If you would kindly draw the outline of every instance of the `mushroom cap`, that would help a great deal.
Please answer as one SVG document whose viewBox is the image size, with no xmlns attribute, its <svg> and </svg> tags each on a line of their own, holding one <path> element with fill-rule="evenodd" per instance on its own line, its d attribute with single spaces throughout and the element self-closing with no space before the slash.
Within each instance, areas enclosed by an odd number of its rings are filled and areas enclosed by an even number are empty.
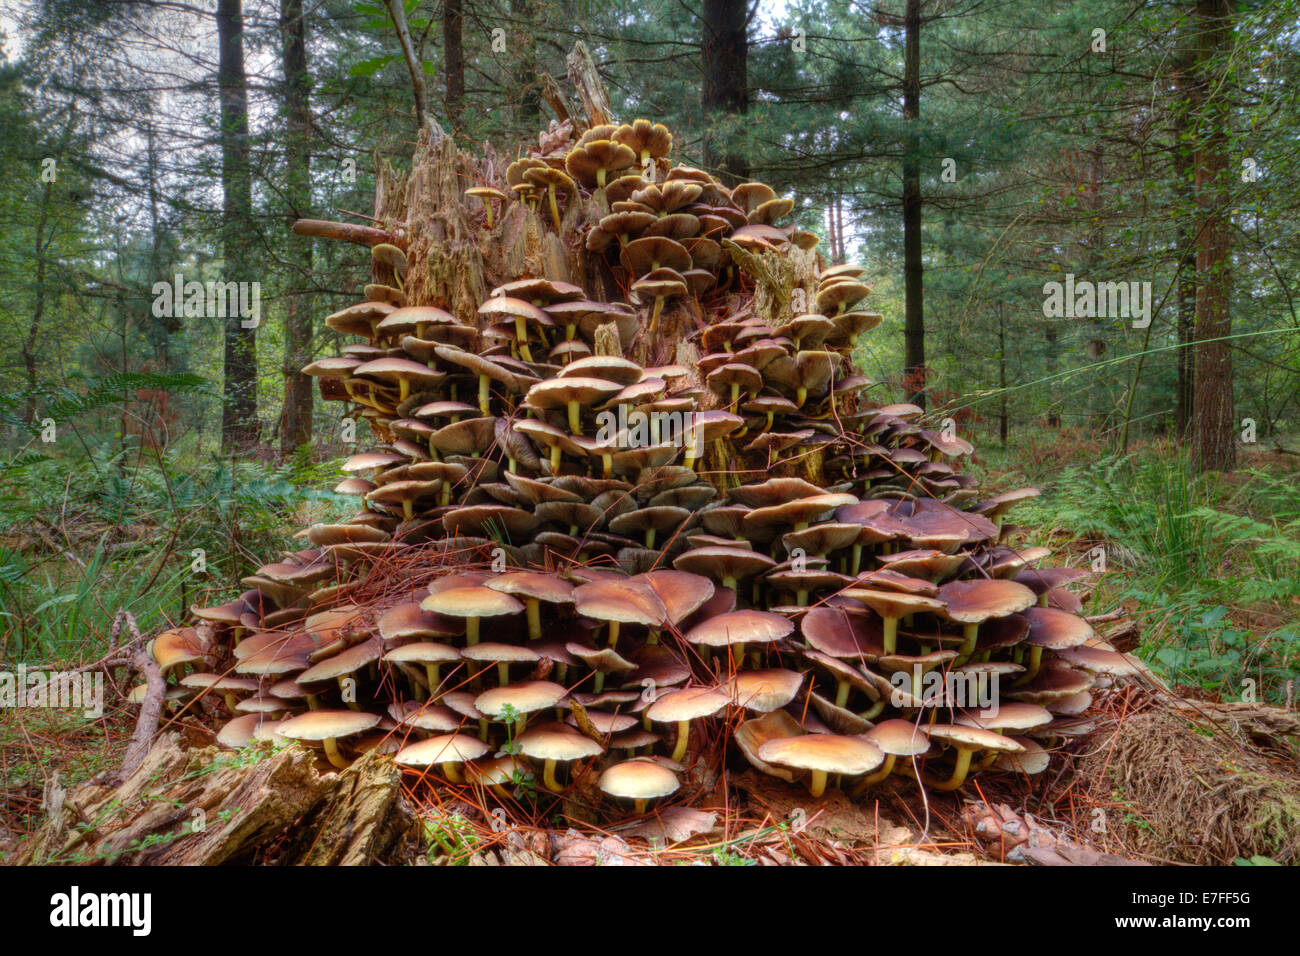
<svg viewBox="0 0 1300 956">
<path fill-rule="evenodd" d="M 400 724 L 422 730 L 443 733 L 458 731 L 463 723 L 463 719 L 455 712 L 443 705 L 409 701 L 389 705 L 388 714 Z"/>
<path fill-rule="evenodd" d="M 523 604 L 509 595 L 481 585 L 452 588 L 431 594 L 422 601 L 420 606 L 424 610 L 455 617 L 476 618 L 515 614 L 525 609 Z"/>
<path fill-rule="evenodd" d="M 409 638 L 450 637 L 459 634 L 461 630 L 460 622 L 422 609 L 418 603 L 413 601 L 394 606 L 379 616 L 378 627 L 380 636 L 385 642 Z"/>
<path fill-rule="evenodd" d="M 1044 708 L 1035 704 L 1011 702 L 997 704 L 990 708 L 958 714 L 954 719 L 955 724 L 989 730 L 1026 730 L 1049 723 L 1053 719 L 1051 713 Z"/>
<path fill-rule="evenodd" d="M 684 635 L 684 639 L 689 643 L 714 647 L 722 647 L 737 643 L 768 643 L 788 637 L 794 630 L 794 622 L 782 615 L 769 612 L 752 610 L 739 610 L 715 616 L 699 624 Z"/>
<path fill-rule="evenodd" d="M 376 726 L 381 720 L 377 715 L 344 709 L 340 710 L 315 710 L 284 720 L 276 729 L 281 736 L 299 740 L 318 741 L 349 736 L 363 732 Z"/>
<path fill-rule="evenodd" d="M 930 745 L 926 727 L 917 725 L 910 721 L 896 718 L 879 722 L 863 735 L 867 738 L 886 754 L 898 756 L 914 756 L 923 754 L 929 751 Z"/>
<path fill-rule="evenodd" d="M 857 503 L 858 499 L 853 495 L 820 492 L 809 496 L 754 508 L 743 518 L 743 526 L 747 533 L 757 533 L 770 526 L 793 526 L 797 524 L 813 522 L 843 506 Z"/>
<path fill-rule="evenodd" d="M 879 767 L 884 761 L 884 753 L 873 743 L 860 737 L 829 734 L 807 734 L 769 740 L 759 745 L 757 754 L 763 761 L 804 770 L 851 775 L 866 774 Z"/>
<path fill-rule="evenodd" d="M 981 623 L 990 618 L 1000 618 L 1015 613 L 1022 612 L 1036 604 L 1037 598 L 1033 591 L 1023 585 L 1007 579 L 991 579 L 978 578 L 950 582 L 940 587 L 938 596 L 945 606 L 944 614 L 948 619 L 962 623 Z"/>
<path fill-rule="evenodd" d="M 490 717 L 498 717 L 508 704 L 516 713 L 525 714 L 555 706 L 567 696 L 568 690 L 561 685 L 547 681 L 527 681 L 493 688 L 477 696 L 474 700 L 475 709 Z"/>
<path fill-rule="evenodd" d="M 605 749 L 598 743 L 580 732 L 561 723 L 549 723 L 530 727 L 517 737 L 518 749 L 527 756 L 537 759 L 565 762 L 597 756 Z"/>
<path fill-rule="evenodd" d="M 646 709 L 645 713 L 651 721 L 671 723 L 711 716 L 725 708 L 731 701 L 731 696 L 725 689 L 717 687 L 694 687 L 672 691 L 661 695 Z"/>
<path fill-rule="evenodd" d="M 661 627 L 667 619 L 667 610 L 659 596 L 648 584 L 634 578 L 612 578 L 591 581 L 576 588 L 573 593 L 575 608 L 578 614 L 604 621 L 639 624 L 654 627 Z"/>
<path fill-rule="evenodd" d="M 1014 736 L 1010 738 L 1022 746 L 1024 752 L 1014 752 L 1000 753 L 993 765 L 996 769 L 1009 772 L 1018 772 L 1031 775 L 1043 772 L 1050 765 L 1050 755 L 1037 741 L 1024 737 Z"/>
<path fill-rule="evenodd" d="M 586 406 L 602 401 L 619 392 L 623 386 L 615 382 L 600 379 L 577 376 L 566 376 L 542 381 L 528 389 L 525 400 L 528 404 L 543 409 L 562 407 L 571 402 Z M 584 359 L 564 367 L 571 370 Z"/>
<path fill-rule="evenodd" d="M 676 776 L 672 771 L 656 762 L 642 759 L 633 759 L 612 765 L 604 770 L 598 778 L 597 785 L 604 792 L 615 797 L 627 799 L 652 799 L 670 795 L 678 790 L 680 785 Z"/>
<path fill-rule="evenodd" d="M 766 555 L 739 547 L 708 546 L 689 550 L 677 556 L 672 563 L 675 569 L 712 577 L 743 579 L 773 569 L 777 562 Z"/>
<path fill-rule="evenodd" d="M 1102 647 L 1085 645 L 1056 650 L 1056 656 L 1074 666 L 1096 674 L 1107 674 L 1117 676 L 1134 676 L 1140 674 L 1140 669 L 1125 654 Z"/>
<path fill-rule="evenodd" d="M 673 569 L 656 569 L 641 575 L 640 579 L 655 592 L 662 602 L 666 611 L 666 622 L 676 625 L 703 606 L 715 594 L 715 584 L 708 578 L 700 575 Z"/>
<path fill-rule="evenodd" d="M 420 642 L 403 645 L 393 649 L 384 654 L 382 660 L 393 663 L 438 664 L 454 662 L 461 658 L 461 653 L 456 648 L 443 644 L 428 642 Z"/>
<path fill-rule="evenodd" d="M 1078 647 L 1094 636 L 1093 628 L 1082 618 L 1055 608 L 1034 606 L 1026 609 L 1021 612 L 1029 622 L 1029 631 L 1025 639 L 1026 643 L 1058 651 L 1068 648 Z"/>
<path fill-rule="evenodd" d="M 501 663 L 531 663 L 540 660 L 539 655 L 529 647 L 507 643 L 487 641 L 482 641 L 476 644 L 468 646 L 461 651 L 461 658 L 482 662 Z"/>
<path fill-rule="evenodd" d="M 941 601 L 918 594 L 877 590 L 869 588 L 854 587 L 843 590 L 841 594 L 865 604 L 882 617 L 888 619 L 898 619 L 910 614 L 941 611 L 944 607 Z"/>
<path fill-rule="evenodd" d="M 810 646 L 833 657 L 851 659 L 861 658 L 869 662 L 883 653 L 883 632 L 879 623 L 863 614 L 851 613 L 840 607 L 821 606 L 810 609 L 801 619 L 800 626 L 804 638 Z"/>
<path fill-rule="evenodd" d="M 512 571 L 497 576 L 485 582 L 485 586 L 504 593 L 552 603 L 573 603 L 574 586 L 557 575 L 531 571 Z M 566 494 L 558 489 L 554 490 L 559 494 Z"/>
<path fill-rule="evenodd" d="M 406 746 L 395 755 L 394 762 L 400 765 L 421 767 L 444 763 L 462 763 L 475 760 L 489 752 L 490 747 L 476 737 L 461 733 L 450 733 L 429 738 Z"/>
<path fill-rule="evenodd" d="M 947 742 L 961 749 L 977 750 L 982 749 L 1007 752 L 1018 752 L 1025 749 L 1013 740 L 996 732 L 973 727 L 951 724 L 933 724 L 928 726 L 927 731 L 930 738 Z"/>
<path fill-rule="evenodd" d="M 785 669 L 765 669 L 753 671 L 740 671 L 728 685 L 733 704 L 758 713 L 768 713 L 783 707 L 794 699 L 803 685 L 803 674 Z"/>
<path fill-rule="evenodd" d="M 366 665 L 379 659 L 382 654 L 382 645 L 377 637 L 337 653 L 299 674 L 296 679 L 300 683 L 308 684 L 320 681 L 333 680 L 353 673 Z"/>
</svg>

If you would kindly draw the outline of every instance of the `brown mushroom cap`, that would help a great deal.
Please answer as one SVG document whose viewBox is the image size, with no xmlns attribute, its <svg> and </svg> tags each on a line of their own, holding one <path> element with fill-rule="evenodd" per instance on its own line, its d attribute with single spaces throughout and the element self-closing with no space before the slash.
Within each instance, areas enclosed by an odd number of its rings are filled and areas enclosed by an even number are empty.
<svg viewBox="0 0 1300 956">
<path fill-rule="evenodd" d="M 380 722 L 380 718 L 372 714 L 348 710 L 315 710 L 287 719 L 279 724 L 276 731 L 282 736 L 298 740 L 319 741 L 349 736 L 371 729 Z"/>
<path fill-rule="evenodd" d="M 884 761 L 884 753 L 873 743 L 860 737 L 829 734 L 805 734 L 797 736 L 768 740 L 758 747 L 758 756 L 764 761 L 798 769 L 837 774 L 856 775 L 868 773 L 878 768 Z"/>
<path fill-rule="evenodd" d="M 795 698 L 803 684 L 803 674 L 785 669 L 764 669 L 753 671 L 742 671 L 734 676 L 727 686 L 733 703 L 748 710 L 763 713 L 772 712 L 787 705 Z"/>
<path fill-rule="evenodd" d="M 1024 608 L 1021 613 L 1029 622 L 1029 631 L 1024 640 L 1027 644 L 1054 650 L 1077 647 L 1093 637 L 1094 632 L 1091 626 L 1083 619 L 1067 612 L 1049 607 L 1035 607 Z"/>
<path fill-rule="evenodd" d="M 474 698 L 474 705 L 477 710 L 490 717 L 498 717 L 509 705 L 517 714 L 526 714 L 556 706 L 569 693 L 565 687 L 549 681 L 526 681 L 490 689 Z"/>
<path fill-rule="evenodd" d="M 518 736 L 517 743 L 520 751 L 527 756 L 548 761 L 565 762 L 597 756 L 603 752 L 601 745 L 577 730 L 560 723 L 550 723 L 531 727 Z"/>
<path fill-rule="evenodd" d="M 1026 730 L 1049 723 L 1052 719 L 1052 714 L 1044 708 L 1034 704 L 1010 702 L 998 704 L 989 708 L 958 714 L 954 719 L 955 724 L 989 730 Z"/>
<path fill-rule="evenodd" d="M 931 749 L 926 727 L 909 721 L 895 718 L 881 721 L 863 735 L 887 755 L 900 756 L 915 756 L 927 753 Z"/>
<path fill-rule="evenodd" d="M 421 609 L 453 617 L 474 618 L 514 614 L 524 610 L 524 605 L 509 595 L 482 585 L 457 587 L 431 594 L 421 602 Z"/>
<path fill-rule="evenodd" d="M 612 765 L 603 771 L 597 781 L 597 786 L 604 792 L 612 796 L 625 799 L 645 800 L 668 796 L 677 791 L 680 785 L 675 774 L 669 769 L 654 761 L 643 759 L 632 759 Z"/>
<path fill-rule="evenodd" d="M 1022 612 L 1036 604 L 1037 597 L 1030 589 L 1013 581 L 1002 579 L 972 579 L 949 582 L 939 589 L 939 599 L 945 606 L 943 613 L 951 620 L 966 624 L 982 622 L 990 618 L 1000 618 L 1010 614 Z"/>
<path fill-rule="evenodd" d="M 645 711 L 646 716 L 652 721 L 664 723 L 677 723 L 714 715 L 724 709 L 731 701 L 731 696 L 725 689 L 716 687 L 693 687 L 673 691 L 660 695 Z"/>
<path fill-rule="evenodd" d="M 684 635 L 684 639 L 689 643 L 714 647 L 724 647 L 732 644 L 767 643 L 783 639 L 793 632 L 795 626 L 789 618 L 775 613 L 752 610 L 739 610 L 713 617 L 699 624 Z"/>
<path fill-rule="evenodd" d="M 394 762 L 401 766 L 424 767 L 436 764 L 458 764 L 476 760 L 489 752 L 490 748 L 476 737 L 461 733 L 450 733 L 429 738 L 406 746 L 395 755 Z"/>
<path fill-rule="evenodd" d="M 634 578 L 620 579 L 615 578 L 592 581 L 577 587 L 573 593 L 575 608 L 578 614 L 604 621 L 639 624 L 651 627 L 660 627 L 666 622 L 667 610 L 657 593 L 647 584 Z"/>
</svg>

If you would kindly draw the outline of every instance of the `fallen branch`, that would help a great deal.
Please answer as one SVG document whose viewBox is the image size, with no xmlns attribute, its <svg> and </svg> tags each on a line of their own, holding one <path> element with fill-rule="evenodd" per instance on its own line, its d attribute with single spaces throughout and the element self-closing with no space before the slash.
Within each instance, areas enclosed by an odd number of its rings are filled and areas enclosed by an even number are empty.
<svg viewBox="0 0 1300 956">
<path fill-rule="evenodd" d="M 293 232 L 298 235 L 347 241 L 371 247 L 384 243 L 400 246 L 404 245 L 396 236 L 382 229 L 367 226 L 323 220 L 301 219 L 294 223 Z"/>
<path fill-rule="evenodd" d="M 129 652 L 129 664 L 145 677 L 146 692 L 129 745 L 118 770 L 107 776 L 103 782 L 111 786 L 121 785 L 142 764 L 151 747 L 158 730 L 164 703 L 166 684 L 158 664 L 147 651 L 134 617 L 129 611 L 119 610 L 112 627 L 113 646 L 118 646 L 121 629 L 124 623 L 131 634 L 131 642 L 122 651 Z"/>
</svg>

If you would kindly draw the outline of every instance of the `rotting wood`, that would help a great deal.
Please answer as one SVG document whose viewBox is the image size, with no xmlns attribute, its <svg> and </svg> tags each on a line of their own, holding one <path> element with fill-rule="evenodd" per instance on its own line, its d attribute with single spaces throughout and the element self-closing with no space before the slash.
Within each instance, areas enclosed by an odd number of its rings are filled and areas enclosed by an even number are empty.
<svg viewBox="0 0 1300 956">
<path fill-rule="evenodd" d="M 390 758 L 371 751 L 343 772 L 322 771 L 313 752 L 297 745 L 276 751 L 267 743 L 237 753 L 186 747 L 180 734 L 164 734 L 137 769 L 118 787 L 89 782 L 67 793 L 60 809 L 15 853 L 18 864 L 149 865 L 208 865 L 251 861 L 287 864 L 356 864 L 387 861 L 404 851 L 414 818 L 401 795 L 399 775 Z"/>
<path fill-rule="evenodd" d="M 613 121 L 606 90 L 595 63 L 586 44 L 580 40 L 575 43 L 566 60 L 568 78 L 577 92 L 585 111 L 588 123 L 592 127 L 609 124 Z"/>
<path fill-rule="evenodd" d="M 293 224 L 293 232 L 298 235 L 347 241 L 369 247 L 385 243 L 401 246 L 403 243 L 399 237 L 385 230 L 369 226 L 314 219 L 300 219 Z"/>
</svg>

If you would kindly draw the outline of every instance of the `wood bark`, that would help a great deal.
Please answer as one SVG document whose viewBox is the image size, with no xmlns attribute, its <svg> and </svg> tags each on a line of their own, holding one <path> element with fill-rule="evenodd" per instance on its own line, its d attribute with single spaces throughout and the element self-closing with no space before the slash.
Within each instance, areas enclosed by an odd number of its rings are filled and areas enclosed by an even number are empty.
<svg viewBox="0 0 1300 956">
<path fill-rule="evenodd" d="M 904 363 L 904 386 L 908 401 L 925 408 L 925 336 L 923 294 L 922 201 L 920 184 L 919 127 L 920 72 L 920 39 L 921 25 L 920 0 L 907 0 L 904 18 L 905 52 L 904 59 L 903 112 L 906 128 L 906 140 L 903 158 L 903 177 L 904 285 L 905 290 L 904 323 L 905 350 Z"/>
<path fill-rule="evenodd" d="M 1216 72 L 1224 68 L 1232 34 L 1232 7 L 1228 0 L 1196 0 L 1194 12 L 1196 26 L 1195 79 L 1198 95 L 1195 122 L 1195 197 L 1200 222 L 1196 242 L 1196 295 L 1195 324 L 1192 458 L 1197 470 L 1231 470 L 1236 464 L 1236 431 L 1231 350 L 1224 338 L 1231 334 L 1231 211 L 1227 96 Z"/>
<path fill-rule="evenodd" d="M 444 107 L 449 127 L 454 134 L 460 132 L 463 116 L 463 103 L 465 92 L 465 64 L 463 42 L 463 0 L 444 0 L 442 20 L 444 90 Z"/>
<path fill-rule="evenodd" d="M 247 83 L 244 60 L 242 0 L 218 0 L 216 15 L 219 50 L 218 79 L 220 105 L 223 207 L 222 234 L 225 282 L 251 281 L 244 271 L 247 265 L 247 252 L 253 231 L 250 171 Z M 222 427 L 222 450 L 229 455 L 255 444 L 258 434 L 256 395 L 257 377 L 255 329 L 243 327 L 238 314 L 224 319 L 224 373 Z"/>
<path fill-rule="evenodd" d="M 706 126 L 703 163 L 729 185 L 747 179 L 751 173 L 745 152 L 729 142 L 720 147 L 717 141 L 717 124 L 728 124 L 745 113 L 748 105 L 747 55 L 748 49 L 748 12 L 745 0 L 704 0 L 702 45 L 703 83 L 701 101 Z"/>
<path fill-rule="evenodd" d="M 311 377 L 301 373 L 302 367 L 311 361 L 314 321 L 310 291 L 313 269 L 313 242 L 294 242 L 288 255 L 290 274 L 286 303 L 283 421 L 281 436 L 281 455 L 287 457 L 312 440 L 314 396 Z M 288 135 L 286 146 L 286 193 L 290 223 L 309 215 L 311 203 L 310 175 L 311 141 L 310 84 L 302 0 L 281 0 L 280 15 L 282 66 L 284 77 L 283 101 Z"/>
</svg>

